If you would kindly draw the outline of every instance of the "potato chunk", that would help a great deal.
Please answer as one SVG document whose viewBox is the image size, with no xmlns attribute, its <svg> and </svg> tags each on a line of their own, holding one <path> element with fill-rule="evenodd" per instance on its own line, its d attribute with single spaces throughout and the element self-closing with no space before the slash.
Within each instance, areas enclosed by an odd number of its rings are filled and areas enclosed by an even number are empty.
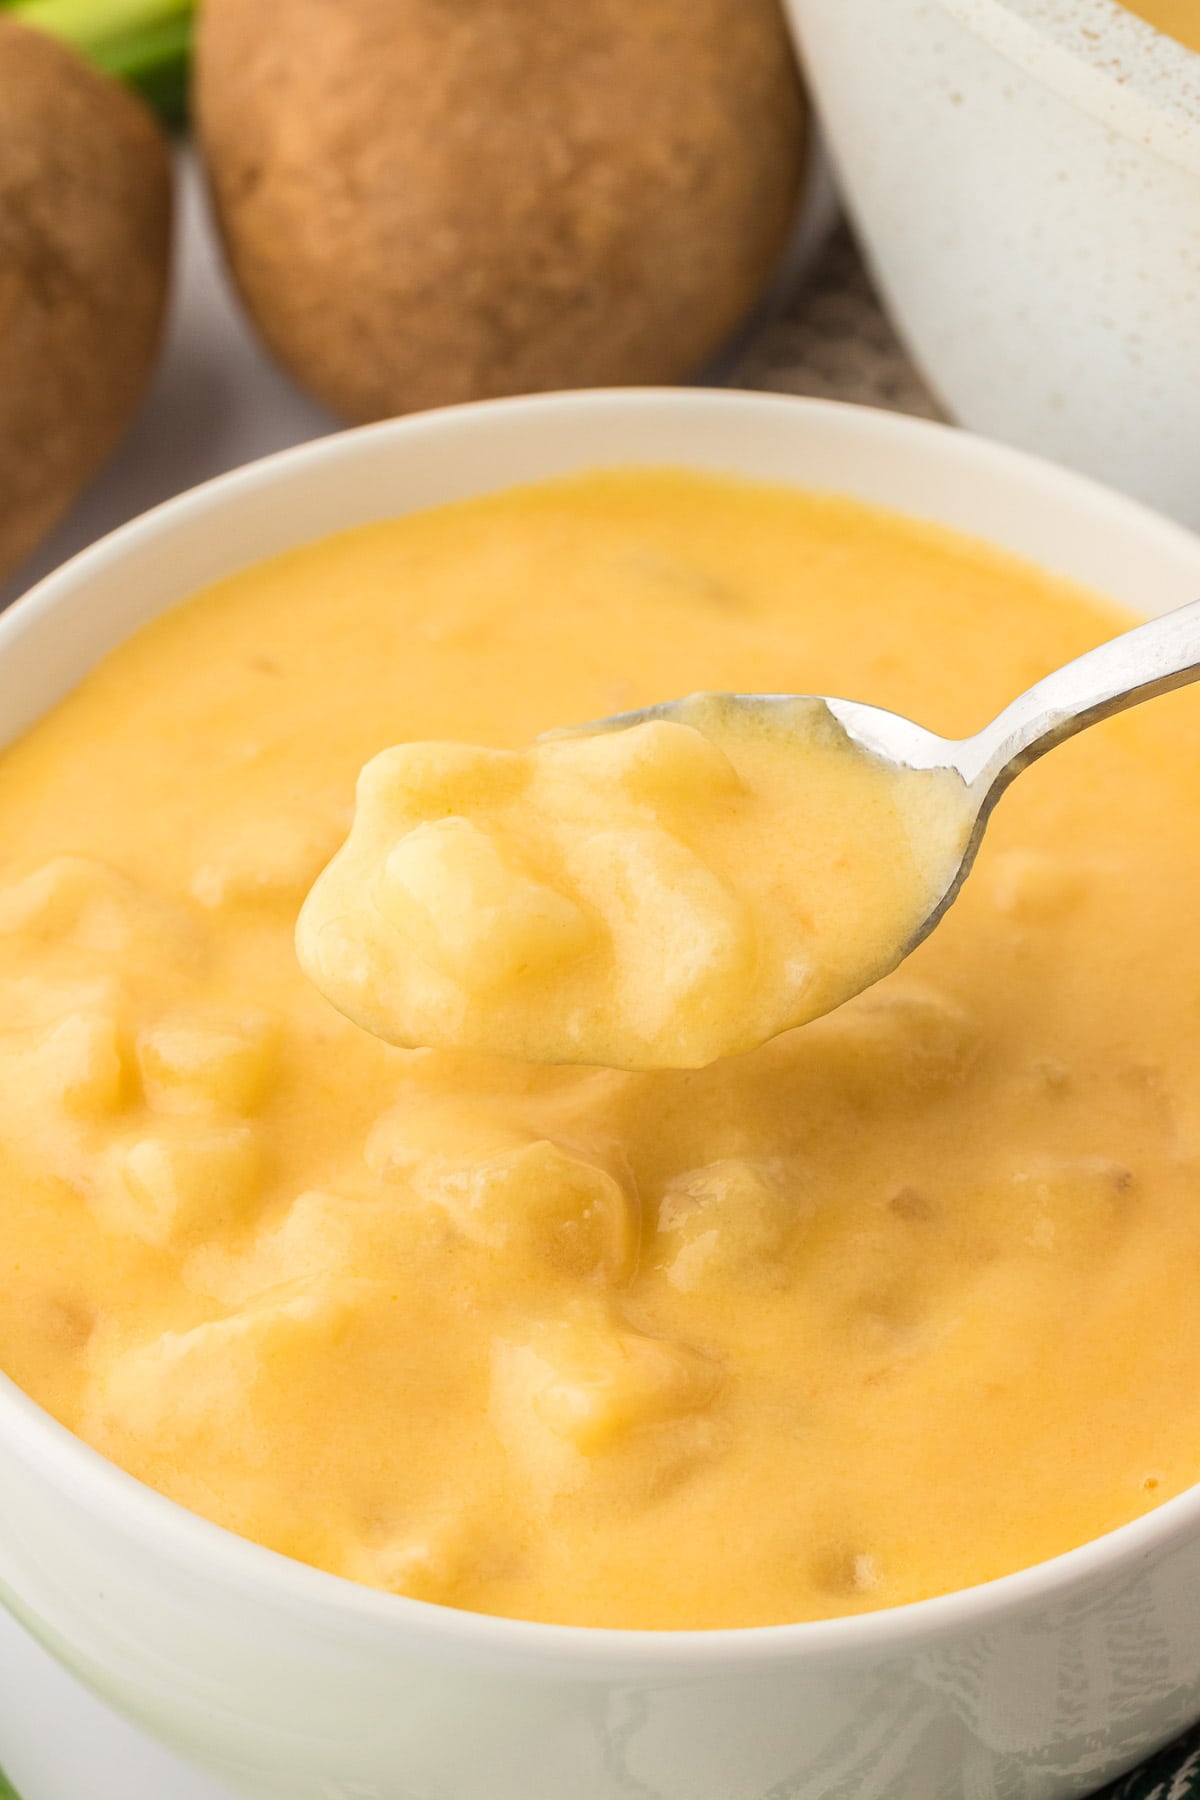
<svg viewBox="0 0 1200 1800">
<path fill-rule="evenodd" d="M 187 919 L 181 910 L 95 858 L 61 854 L 15 883 L 0 889 L 0 936 L 23 934 L 47 942 L 59 941 L 97 956 L 121 955 L 127 962 L 165 953 L 179 959 L 192 949 Z"/>
<path fill-rule="evenodd" d="M 390 1181 L 404 1181 L 423 1203 L 438 1207 L 461 1234 L 484 1248 L 503 1250 L 573 1275 L 601 1272 L 615 1279 L 626 1270 L 633 1255 L 635 1214 L 630 1195 L 610 1171 L 580 1152 L 462 1106 L 432 1105 L 422 1109 L 402 1107 L 378 1122 L 367 1141 L 367 1164 Z"/>
<path fill-rule="evenodd" d="M 94 1209 L 106 1230 L 129 1234 L 155 1245 L 165 1245 L 191 1233 L 230 1223 L 249 1208 L 258 1189 L 259 1155 L 258 1141 L 249 1126 L 148 1135 L 110 1146 L 92 1197 Z"/>
<path fill-rule="evenodd" d="M 395 746 L 376 755 L 360 773 L 357 792 L 358 807 L 385 816 L 397 831 L 420 820 L 511 798 L 527 785 L 528 775 L 524 758 L 518 753 L 450 742 L 419 742 Z"/>
<path fill-rule="evenodd" d="M 19 1095 L 22 1103 L 40 1106 L 80 1119 L 99 1119 L 119 1109 L 125 1086 L 125 1064 L 116 1022 L 110 1014 L 79 1010 L 40 1030 L 15 1034 L 0 1046 L 0 1075 L 14 1095 Z"/>
<path fill-rule="evenodd" d="M 524 1342 L 498 1342 L 493 1361 L 493 1414 L 507 1438 L 547 1432 L 589 1458 L 620 1445 L 635 1433 L 704 1408 L 719 1386 L 719 1368 L 711 1359 L 688 1346 L 645 1335 L 622 1325 L 566 1321 L 547 1327 Z"/>
<path fill-rule="evenodd" d="M 363 1583 L 417 1599 L 452 1604 L 462 1585 L 480 1581 L 497 1559 L 492 1534 L 481 1521 L 461 1515 L 452 1508 L 443 1516 L 416 1520 L 386 1532 L 376 1530 L 366 1541 L 353 1544 L 341 1573 Z"/>
<path fill-rule="evenodd" d="M 358 1196 L 315 1189 L 304 1191 L 293 1200 L 281 1218 L 261 1227 L 248 1246 L 231 1247 L 221 1239 L 201 1240 L 189 1254 L 183 1268 L 184 1281 L 191 1290 L 231 1306 L 241 1304 L 264 1292 L 300 1282 L 341 1275 L 368 1276 L 377 1265 L 379 1228 L 395 1221 L 381 1220 L 379 1210 Z"/>
<path fill-rule="evenodd" d="M 192 897 L 203 907 L 214 910 L 235 905 L 271 906 L 297 901 L 316 876 L 336 846 L 338 827 L 323 820 L 293 816 L 261 819 L 235 830 L 214 845 L 196 868 L 191 883 Z"/>
<path fill-rule="evenodd" d="M 638 1018 L 640 1036 L 671 1063 L 670 1041 L 681 1034 L 709 1038 L 712 1020 L 732 993 L 747 984 L 754 958 L 749 923 L 732 891 L 692 851 L 657 826 L 591 833 L 572 847 L 568 866 L 580 892 L 597 907 L 603 906 L 612 943 L 623 1005 Z"/>
<path fill-rule="evenodd" d="M 104 1442 L 115 1433 L 177 1447 L 188 1457 L 207 1442 L 222 1446 L 231 1429 L 238 1432 L 238 1456 L 248 1464 L 267 1461 L 270 1443 L 257 1437 L 253 1425 L 259 1393 L 277 1394 L 290 1376 L 302 1381 L 306 1363 L 337 1339 L 349 1316 L 344 1298 L 334 1286 L 301 1286 L 266 1296 L 223 1318 L 182 1331 L 168 1331 L 151 1343 L 120 1355 L 98 1371 L 93 1383 L 90 1429 Z"/>
<path fill-rule="evenodd" d="M 892 1106 L 919 1097 L 933 1097 L 969 1074 L 980 1052 L 980 1034 L 962 1007 L 949 996 L 926 984 L 905 978 L 871 989 L 814 1027 L 814 1043 L 819 1042 L 830 1063 L 852 1090 L 881 1105 Z"/>
<path fill-rule="evenodd" d="M 490 834 L 465 819 L 453 816 L 420 825 L 402 838 L 385 862 L 376 897 L 381 913 L 407 937 L 419 954 L 465 988 L 488 988 L 525 978 L 586 951 L 593 934 L 587 916 L 569 898 L 523 872 Z"/>
<path fill-rule="evenodd" d="M 672 1285 L 688 1293 L 750 1278 L 777 1280 L 782 1276 L 781 1255 L 797 1222 L 812 1213 L 811 1202 L 803 1192 L 797 1172 L 778 1160 L 764 1162 L 728 1157 L 671 1178 L 663 1193 L 658 1212 L 658 1243 L 666 1254 L 665 1270 Z"/>
<path fill-rule="evenodd" d="M 999 852 L 985 864 L 995 905 L 999 911 L 1022 923 L 1040 923 L 1063 918 L 1078 908 L 1087 893 L 1087 870 L 1078 863 L 1049 851 L 1015 848 Z"/>
<path fill-rule="evenodd" d="M 741 785 L 734 763 L 720 746 L 702 732 L 672 721 L 655 719 L 629 729 L 548 739 L 540 751 L 547 781 L 560 777 L 569 797 L 570 786 L 582 778 L 603 790 L 619 787 L 624 793 L 653 807 L 669 803 L 699 802 L 735 794 Z"/>
<path fill-rule="evenodd" d="M 147 1101 L 156 1111 L 185 1113 L 223 1110 L 245 1115 L 258 1109 L 270 1079 L 275 1037 L 271 1021 L 261 1013 L 229 1018 L 181 1015 L 162 1019 L 140 1031 L 137 1041 L 137 1057 Z"/>
</svg>

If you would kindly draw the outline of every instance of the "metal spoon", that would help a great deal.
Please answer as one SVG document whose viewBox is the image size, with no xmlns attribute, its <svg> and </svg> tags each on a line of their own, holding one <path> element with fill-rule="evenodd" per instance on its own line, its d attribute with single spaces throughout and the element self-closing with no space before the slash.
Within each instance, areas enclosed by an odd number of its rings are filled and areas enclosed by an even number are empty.
<svg viewBox="0 0 1200 1800">
<path fill-rule="evenodd" d="M 1200 678 L 1200 600 L 1123 633 L 1056 670 L 1015 699 L 989 724 L 970 738 L 946 739 L 902 716 L 865 703 L 821 696 L 823 703 L 853 741 L 891 764 L 918 770 L 946 769 L 957 773 L 965 785 L 972 826 L 963 854 L 939 898 L 896 960 L 903 960 L 937 925 L 959 893 L 974 862 L 995 803 L 1017 775 L 1046 752 L 1094 723 Z M 648 721 L 684 717 L 685 701 L 672 701 L 613 716 L 573 729 L 573 733 L 622 729 Z M 806 696 L 769 694 L 717 696 L 723 704 L 754 709 L 789 705 Z"/>
</svg>

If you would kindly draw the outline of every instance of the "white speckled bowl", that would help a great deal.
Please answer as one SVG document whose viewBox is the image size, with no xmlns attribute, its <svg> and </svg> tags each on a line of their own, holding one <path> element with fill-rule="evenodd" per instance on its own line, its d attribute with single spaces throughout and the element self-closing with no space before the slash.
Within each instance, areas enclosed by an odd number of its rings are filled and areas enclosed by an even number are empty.
<svg viewBox="0 0 1200 1800">
<path fill-rule="evenodd" d="M 846 199 L 895 317 L 924 371 L 952 413 L 974 429 L 1032 448 L 1132 492 L 1193 525 L 1200 525 L 1200 59 L 1109 0 L 788 0 Z"/>
<path fill-rule="evenodd" d="M 1170 1738 L 1200 1709 L 1200 1488 L 1056 1560 L 974 1589 L 877 1614 L 763 1629 L 667 1633 L 566 1628 L 482 1617 L 362 1588 L 246 1542 L 187 1512 L 104 1461 L 0 1376 L 0 1600 L 68 1667 L 118 1709 L 251 1800 L 965 1800 L 1075 1800 Z M 108 650 L 175 601 L 244 565 L 341 528 L 556 473 L 609 464 L 669 463 L 844 492 L 979 535 L 1154 613 L 1200 592 L 1200 540 L 1139 506 L 1062 470 L 950 429 L 863 409 L 763 395 L 645 391 L 536 397 L 415 416 L 321 440 L 232 473 L 148 513 L 76 558 L 0 618 L 0 732 L 8 739 L 48 710 Z"/>
</svg>

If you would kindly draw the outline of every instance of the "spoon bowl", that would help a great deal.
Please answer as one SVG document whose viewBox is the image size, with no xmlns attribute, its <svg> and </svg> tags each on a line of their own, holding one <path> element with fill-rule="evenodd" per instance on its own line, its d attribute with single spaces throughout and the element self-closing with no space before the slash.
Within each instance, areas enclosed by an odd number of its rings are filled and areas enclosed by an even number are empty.
<svg viewBox="0 0 1200 1800">
<path fill-rule="evenodd" d="M 713 696 L 722 706 L 767 718 L 774 709 L 794 708 L 798 701 L 818 699 L 851 742 L 893 768 L 917 771 L 945 770 L 957 775 L 966 789 L 970 827 L 959 859 L 931 909 L 903 945 L 891 968 L 898 966 L 935 928 L 958 896 L 972 868 L 994 807 L 1016 776 L 1045 753 L 1095 723 L 1200 678 L 1200 601 L 1194 601 L 1119 635 L 1057 669 L 1016 698 L 975 735 L 948 740 L 900 714 L 867 703 L 834 697 L 787 694 L 724 694 Z M 653 720 L 687 722 L 688 700 L 680 699 L 610 716 L 572 730 L 589 733 L 627 729 Z M 873 965 L 856 992 L 891 972 Z"/>
</svg>

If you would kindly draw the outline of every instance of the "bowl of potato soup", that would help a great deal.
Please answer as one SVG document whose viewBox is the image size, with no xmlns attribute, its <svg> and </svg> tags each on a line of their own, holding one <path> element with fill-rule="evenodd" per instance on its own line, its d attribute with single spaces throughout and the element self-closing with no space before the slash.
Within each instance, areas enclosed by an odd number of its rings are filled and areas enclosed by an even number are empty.
<svg viewBox="0 0 1200 1800">
<path fill-rule="evenodd" d="M 812 1800 L 1019 1792 L 1027 1800 L 1084 1796 L 1178 1731 L 1200 1705 L 1200 1208 L 1197 693 L 1180 692 L 1097 727 L 1029 773 L 1002 803 L 961 900 L 913 957 L 822 1018 L 803 1002 L 807 967 L 762 934 L 781 906 L 817 934 L 816 871 L 848 863 L 836 829 L 853 790 L 880 822 L 872 895 L 921 894 L 906 807 L 803 718 L 835 789 L 776 828 L 731 801 L 777 753 L 705 714 L 621 744 L 545 734 L 698 692 L 844 694 L 963 737 L 1053 666 L 1200 591 L 1200 541 L 1077 476 L 953 430 L 851 407 L 736 393 L 638 391 L 508 400 L 374 425 L 283 453 L 166 504 L 77 557 L 0 618 L 0 1165 L 0 1600 L 90 1688 L 180 1753 L 253 1800 Z M 842 903 L 825 906 L 840 948 L 859 929 Z"/>
</svg>

